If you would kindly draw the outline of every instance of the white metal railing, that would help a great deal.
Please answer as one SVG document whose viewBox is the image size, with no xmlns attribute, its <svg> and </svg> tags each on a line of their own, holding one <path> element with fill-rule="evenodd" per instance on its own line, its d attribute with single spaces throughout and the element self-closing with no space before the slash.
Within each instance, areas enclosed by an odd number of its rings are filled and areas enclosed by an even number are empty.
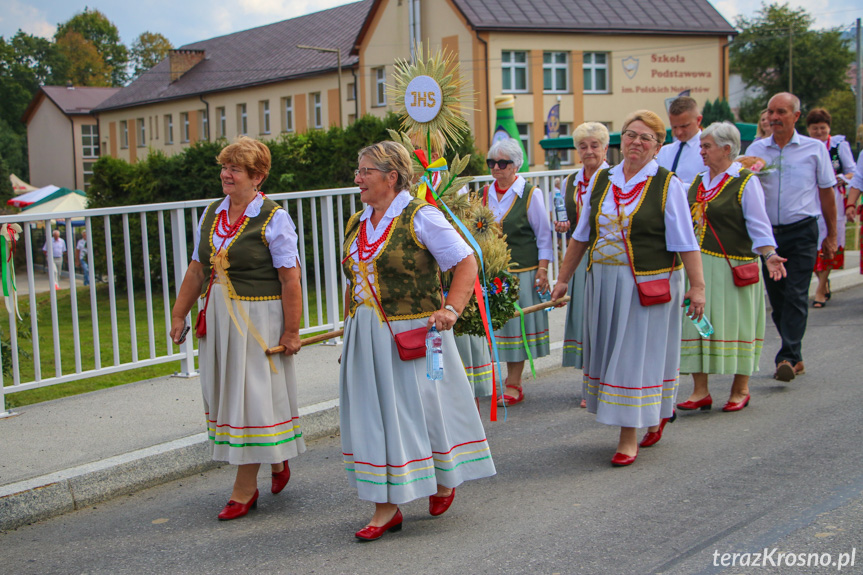
<svg viewBox="0 0 863 575">
<path fill-rule="evenodd" d="M 27 294 L 18 298 L 29 303 L 31 340 L 19 336 L 16 318 L 9 313 L 7 332 L 1 335 L 10 340 L 11 385 L 0 370 L 0 417 L 4 416 L 6 394 L 143 367 L 180 361 L 179 376 L 195 375 L 195 338 L 189 337 L 177 348 L 169 338 L 171 305 L 187 269 L 192 245 L 186 236 L 189 228 L 197 241 L 197 222 L 211 199 L 32 215 L 21 214 L 0 216 L 0 224 L 15 223 L 21 224 L 26 269 L 17 269 L 19 286 L 26 280 Z M 350 215 L 361 208 L 357 187 L 268 195 L 287 210 L 297 227 L 302 271 L 303 309 L 301 335 L 340 328 L 345 280 L 340 268 L 345 223 Z M 42 281 L 38 272 L 44 239 L 61 223 L 65 229 L 66 258 L 70 289 L 61 296 L 69 300 L 69 318 L 59 316 L 60 294 L 52 288 L 59 281 L 49 260 L 45 262 L 49 310 L 37 309 L 37 281 Z M 81 337 L 77 292 L 82 288 L 73 280 L 82 272 L 75 256 L 76 226 L 87 230 L 88 291 L 93 341 Z M 525 177 L 543 190 L 547 207 L 552 211 L 552 181 L 572 170 L 525 173 Z M 97 278 L 107 286 L 110 329 L 100 329 L 98 299 L 105 296 L 97 288 Z M 555 279 L 564 248 L 564 239 L 555 234 L 555 256 L 550 266 L 549 277 Z M 32 357 L 33 371 L 22 378 L 20 355 L 24 350 Z M 43 353 L 53 354 L 53 373 L 43 373 L 41 360 Z M 39 334 L 51 329 L 53 349 L 44 349 L 39 342 Z M 138 323 L 146 323 L 146 346 L 138 349 Z M 60 325 L 71 320 L 71 341 L 61 340 Z M 146 311 L 138 318 L 134 303 L 143 290 Z M 72 346 L 73 365 L 63 365 L 61 350 Z M 471 184 L 473 191 L 492 180 L 490 176 L 478 176 Z M 101 339 L 110 338 L 110 357 L 102 357 Z M 136 263 L 141 261 L 143 278 L 150 281 L 134 280 Z M 154 289 L 161 297 L 161 310 L 156 309 Z M 93 231 L 102 228 L 105 237 L 94 238 Z M 130 333 L 127 350 L 121 331 Z M 125 275 L 124 285 L 116 284 L 117 275 Z M 93 256 L 104 253 L 104 260 Z M 169 291 L 173 279 L 174 295 Z M 131 355 L 127 361 L 121 355 Z"/>
</svg>

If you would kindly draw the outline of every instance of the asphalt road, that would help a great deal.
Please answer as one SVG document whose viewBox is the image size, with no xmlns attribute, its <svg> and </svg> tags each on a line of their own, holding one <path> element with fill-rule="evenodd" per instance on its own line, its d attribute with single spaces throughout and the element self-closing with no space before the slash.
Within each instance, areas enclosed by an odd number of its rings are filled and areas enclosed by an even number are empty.
<svg viewBox="0 0 863 575">
<path fill-rule="evenodd" d="M 616 443 L 617 429 L 597 424 L 578 404 L 577 371 L 559 370 L 525 385 L 527 401 L 510 409 L 507 422 L 486 425 L 498 476 L 459 486 L 453 507 L 442 517 L 429 517 L 425 499 L 402 506 L 405 529 L 372 543 L 357 543 L 352 534 L 370 518 L 373 508 L 348 489 L 337 437 L 312 442 L 307 453 L 294 461 L 292 482 L 280 496 L 271 496 L 263 473 L 259 508 L 240 520 L 219 523 L 215 518 L 229 494 L 234 470 L 228 466 L 0 535 L 0 572 L 11 574 L 86 573 L 90 574 L 163 573 L 379 573 L 746 574 L 863 573 L 863 436 L 860 344 L 863 340 L 863 287 L 835 294 L 825 309 L 812 311 L 804 345 L 807 374 L 786 385 L 770 379 L 778 339 L 769 321 L 761 374 L 752 379 L 753 403 L 740 413 L 724 414 L 720 410 L 730 384 L 730 375 L 712 378 L 713 412 L 683 412 L 658 445 L 642 451 L 633 467 L 615 469 L 608 464 Z M 679 395 L 687 397 L 692 384 L 684 377 Z"/>
</svg>

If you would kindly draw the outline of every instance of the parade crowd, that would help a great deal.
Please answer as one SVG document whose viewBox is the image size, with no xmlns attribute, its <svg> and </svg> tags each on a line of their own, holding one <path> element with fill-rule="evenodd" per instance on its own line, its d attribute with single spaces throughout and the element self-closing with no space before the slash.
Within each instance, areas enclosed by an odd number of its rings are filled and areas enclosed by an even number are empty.
<svg viewBox="0 0 863 575">
<path fill-rule="evenodd" d="M 759 138 L 743 152 L 738 128 L 726 121 L 702 128 L 697 101 L 683 96 L 667 111 L 674 142 L 665 146 L 666 122 L 651 110 L 629 113 L 621 129 L 622 163 L 608 165 L 609 132 L 603 124 L 588 121 L 574 129 L 573 140 L 583 166 L 560 184 L 567 216 L 551 223 L 543 192 L 518 174 L 525 158 L 517 139 L 496 140 L 486 155 L 493 182 L 476 193 L 501 228 L 512 256 L 509 272 L 518 278 L 521 309 L 568 294 L 562 366 L 581 369 L 580 403 L 597 421 L 620 429 L 611 464 L 620 467 L 635 463 L 639 450 L 657 444 L 679 410 L 710 410 L 714 404 L 708 384 L 710 374 L 734 376 L 722 412 L 740 412 L 753 402 L 748 380 L 759 368 L 766 323 L 765 290 L 781 344 L 773 359 L 773 378 L 786 383 L 806 373 L 803 350 L 812 274 L 820 278 L 813 308 L 825 307 L 830 298 L 829 271 L 844 266 L 844 222 L 856 219 L 863 172 L 843 137 L 830 134 L 831 117 L 825 109 L 811 110 L 806 120 L 810 137 L 796 132 L 801 104 L 792 93 L 774 94 L 759 124 Z M 366 542 L 402 528 L 401 504 L 427 496 L 431 516 L 445 513 L 463 482 L 497 473 L 480 417 L 477 399 L 491 396 L 492 351 L 482 337 L 453 335 L 453 328 L 471 300 L 479 266 L 475 251 L 438 208 L 409 192 L 415 180 L 412 153 L 400 143 L 385 140 L 359 150 L 355 181 L 365 208 L 349 217 L 344 234 L 344 344 L 340 362 L 340 426 L 344 468 L 360 499 L 376 504 L 371 520 L 354 535 Z M 290 479 L 289 461 L 306 450 L 298 412 L 294 355 L 300 350 L 301 278 L 297 231 L 288 213 L 261 192 L 272 162 L 266 145 L 242 136 L 218 155 L 224 199 L 212 203 L 201 216 L 191 261 L 172 312 L 171 339 L 181 344 L 190 328 L 198 338 L 205 417 L 215 459 L 239 466 L 229 501 L 217 516 L 221 521 L 242 517 L 259 504 L 258 475 L 261 464 L 270 465 L 272 495 L 283 491 Z M 513 319 L 493 333 L 500 361 L 507 366 L 497 389 L 498 405 L 512 407 L 530 398 L 523 377 L 526 360 L 550 354 L 548 316 L 541 311 Z M 427 378 L 425 334 L 433 327 L 441 334 L 442 379 Z M 554 286 L 547 277 L 555 232 L 568 234 L 568 245 Z M 680 374 L 692 375 L 692 393 L 679 402 Z M 205 303 L 191 327 L 186 319 L 199 297 Z M 285 350 L 279 355 L 264 354 L 276 340 Z M 452 276 L 444 292 L 441 272 Z"/>
</svg>

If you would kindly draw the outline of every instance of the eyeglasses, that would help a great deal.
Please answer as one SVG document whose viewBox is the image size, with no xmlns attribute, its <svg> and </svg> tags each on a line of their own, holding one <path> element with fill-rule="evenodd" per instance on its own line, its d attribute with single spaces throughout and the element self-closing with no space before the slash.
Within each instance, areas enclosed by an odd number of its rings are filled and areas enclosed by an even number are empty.
<svg viewBox="0 0 863 575">
<path fill-rule="evenodd" d="M 375 171 L 386 172 L 386 170 L 375 168 L 364 168 L 366 167 L 354 170 L 355 177 L 360 176 L 363 178 L 367 178 L 369 171 Z"/>
<path fill-rule="evenodd" d="M 627 130 L 622 132 L 622 136 L 628 140 L 633 142 L 636 138 L 645 143 L 656 142 L 657 140 L 655 137 L 649 134 L 643 133 L 640 134 L 632 130 Z"/>
<path fill-rule="evenodd" d="M 499 169 L 506 169 L 510 164 L 514 164 L 514 160 L 502 160 L 486 159 L 486 163 L 489 169 L 493 169 L 497 165 Z"/>
</svg>

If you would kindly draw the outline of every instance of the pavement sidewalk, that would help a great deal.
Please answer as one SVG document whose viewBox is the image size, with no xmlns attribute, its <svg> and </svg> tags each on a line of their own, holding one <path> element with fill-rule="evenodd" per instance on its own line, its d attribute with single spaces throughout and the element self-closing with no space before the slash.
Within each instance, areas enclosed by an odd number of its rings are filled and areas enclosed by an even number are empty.
<svg viewBox="0 0 863 575">
<path fill-rule="evenodd" d="M 15 416 L 0 420 L 0 530 L 6 530 L 100 502 L 108 499 L 222 465 L 210 459 L 207 436 L 204 430 L 199 378 L 164 377 L 18 408 Z M 342 345 L 316 345 L 305 349 L 297 356 L 296 365 L 301 422 L 307 441 L 338 433 L 338 359 Z M 550 312 L 551 354 L 536 361 L 537 372 L 548 372 L 559 368 L 565 317 L 563 308 Z M 859 251 L 846 254 L 846 270 L 831 274 L 832 289 L 837 291 L 863 284 L 863 277 L 859 273 Z M 484 420 L 488 419 L 488 402 L 481 405 Z"/>
</svg>

